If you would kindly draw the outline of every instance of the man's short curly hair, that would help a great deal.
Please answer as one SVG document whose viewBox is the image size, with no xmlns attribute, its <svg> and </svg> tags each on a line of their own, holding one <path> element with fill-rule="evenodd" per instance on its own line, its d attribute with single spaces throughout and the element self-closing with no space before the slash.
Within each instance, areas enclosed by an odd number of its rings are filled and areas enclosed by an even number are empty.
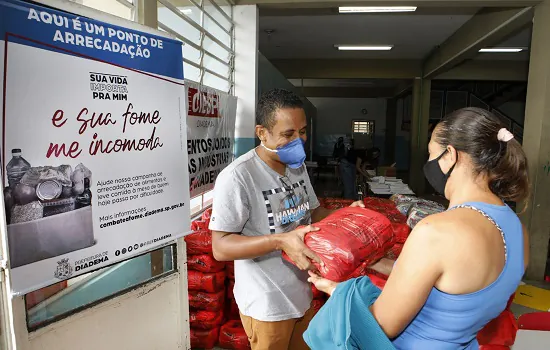
<svg viewBox="0 0 550 350">
<path fill-rule="evenodd" d="M 277 110 L 288 108 L 292 109 L 299 108 L 303 109 L 304 105 L 302 100 L 293 92 L 283 89 L 276 88 L 265 93 L 260 97 L 258 104 L 256 116 L 256 125 L 260 125 L 270 130 L 275 124 L 275 114 Z"/>
</svg>

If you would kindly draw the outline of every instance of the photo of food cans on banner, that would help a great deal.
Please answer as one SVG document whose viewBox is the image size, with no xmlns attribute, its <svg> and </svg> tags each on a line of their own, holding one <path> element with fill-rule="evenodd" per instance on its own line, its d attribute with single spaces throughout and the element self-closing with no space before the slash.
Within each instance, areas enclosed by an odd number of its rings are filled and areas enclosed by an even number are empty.
<svg viewBox="0 0 550 350">
<path fill-rule="evenodd" d="M 0 73 L 3 89 L 1 134 L 2 140 L 0 151 L 7 224 L 7 241 L 12 293 L 23 294 L 107 266 L 164 245 L 189 232 L 189 203 L 186 125 L 187 115 L 182 106 L 185 94 L 181 42 L 172 39 L 117 26 L 26 2 L 14 0 L 0 0 Z"/>
</svg>

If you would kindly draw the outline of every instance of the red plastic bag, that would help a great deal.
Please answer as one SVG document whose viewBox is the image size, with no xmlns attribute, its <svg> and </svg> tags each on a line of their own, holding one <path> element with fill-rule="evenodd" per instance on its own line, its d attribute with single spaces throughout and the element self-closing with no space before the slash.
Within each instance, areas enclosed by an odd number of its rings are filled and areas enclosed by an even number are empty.
<svg viewBox="0 0 550 350">
<path fill-rule="evenodd" d="M 364 262 L 369 264 L 382 258 L 387 250 L 394 245 L 394 235 L 391 224 L 385 216 L 370 210 L 356 207 L 352 208 L 348 207 L 336 212 L 314 225 L 320 230 L 305 235 L 305 244 L 318 255 L 323 262 L 324 266 L 314 263 L 322 276 L 333 281 L 343 281 L 359 266 Z M 284 259 L 291 261 L 289 257 L 283 253 Z"/>
<path fill-rule="evenodd" d="M 312 302 L 311 307 L 312 308 L 316 311 L 314 312 L 317 313 L 322 307 L 325 303 L 325 301 L 323 300 L 318 299 L 314 299 Z"/>
<path fill-rule="evenodd" d="M 191 348 L 197 348 L 209 350 L 215 347 L 218 341 L 219 337 L 219 332 L 220 328 L 217 327 L 209 330 L 196 329 L 190 328 L 190 336 Z"/>
<path fill-rule="evenodd" d="M 340 209 L 348 207 L 354 202 L 353 200 L 337 198 L 325 198 L 324 201 L 324 206 L 325 208 L 334 210 L 335 209 Z"/>
<path fill-rule="evenodd" d="M 386 252 L 385 257 L 392 260 L 396 260 L 400 255 L 404 246 L 404 244 L 399 243 L 395 243 L 391 249 Z"/>
<path fill-rule="evenodd" d="M 207 222 L 200 220 L 196 220 L 191 222 L 191 230 L 194 231 L 199 231 L 208 230 L 208 228 L 209 222 Z"/>
<path fill-rule="evenodd" d="M 226 270 L 227 276 L 230 280 L 234 280 L 235 279 L 234 272 L 234 262 L 231 261 L 226 263 Z"/>
<path fill-rule="evenodd" d="M 477 340 L 480 345 L 489 345 L 512 346 L 515 341 L 516 334 L 518 330 L 518 324 L 512 312 L 508 310 L 504 310 L 499 316 L 487 324 L 477 335 Z"/>
<path fill-rule="evenodd" d="M 392 223 L 392 227 L 394 232 L 395 238 L 396 243 L 399 243 L 404 244 L 408 238 L 411 232 L 411 228 L 405 223 Z"/>
<path fill-rule="evenodd" d="M 226 312 L 226 318 L 229 320 L 240 320 L 240 313 L 238 307 L 235 300 L 231 300 L 227 303 Z"/>
<path fill-rule="evenodd" d="M 187 247 L 187 255 L 208 254 L 212 254 L 212 236 L 210 231 L 203 230 L 204 231 L 195 232 L 184 237 Z"/>
<path fill-rule="evenodd" d="M 203 291 L 209 293 L 215 293 L 224 289 L 225 287 L 225 271 L 214 273 L 204 273 L 192 270 L 188 270 L 188 290 L 195 291 Z"/>
<path fill-rule="evenodd" d="M 367 274 L 373 284 L 377 287 L 382 290 L 384 288 L 387 281 L 387 279 L 385 279 L 373 274 Z"/>
<path fill-rule="evenodd" d="M 486 325 L 482 330 L 478 332 L 477 337 L 478 342 L 480 345 L 480 349 L 489 350 L 497 350 L 499 345 L 502 349 L 513 345 L 515 341 L 516 335 L 519 327 L 516 318 L 510 310 L 511 305 L 515 297 L 515 293 L 512 294 L 507 303 L 506 308 L 501 314 Z"/>
<path fill-rule="evenodd" d="M 383 289 L 387 281 L 388 276 L 383 275 L 371 269 L 369 269 L 367 264 L 363 264 L 355 270 L 349 277 L 349 279 L 354 278 L 362 277 L 364 276 L 368 276 L 373 284 L 380 289 Z"/>
<path fill-rule="evenodd" d="M 233 291 L 234 289 L 234 281 L 232 280 L 230 280 L 228 284 L 227 291 L 227 299 L 232 300 L 236 299 L 234 297 Z"/>
<path fill-rule="evenodd" d="M 211 208 L 207 208 L 203 213 L 201 217 L 202 221 L 209 223 L 211 218 L 212 213 L 212 209 Z"/>
<path fill-rule="evenodd" d="M 363 200 L 365 207 L 368 209 L 382 213 L 386 211 L 396 210 L 396 206 L 394 202 L 388 199 L 379 198 L 373 197 L 365 197 Z"/>
<path fill-rule="evenodd" d="M 216 293 L 209 293 L 198 291 L 189 290 L 188 295 L 189 307 L 194 309 L 210 311 L 220 311 L 223 307 L 225 303 L 225 291 L 222 290 Z"/>
<path fill-rule="evenodd" d="M 366 208 L 380 213 L 386 216 L 392 223 L 399 224 L 406 224 L 407 217 L 400 212 L 393 201 L 389 199 L 376 198 L 372 197 L 366 197 L 363 201 Z"/>
<path fill-rule="evenodd" d="M 311 285 L 312 289 L 313 297 L 314 300 L 319 299 L 325 299 L 326 295 L 325 293 L 319 290 L 313 284 Z"/>
<path fill-rule="evenodd" d="M 200 255 L 192 255 L 188 256 L 188 269 L 199 271 L 205 273 L 210 273 L 217 272 L 221 271 L 225 269 L 225 262 L 220 262 L 214 259 L 214 257 L 208 254 L 202 254 Z"/>
<path fill-rule="evenodd" d="M 190 310 L 189 314 L 190 324 L 191 328 L 200 329 L 212 329 L 218 327 L 223 323 L 224 317 L 223 312 L 208 311 L 202 310 Z"/>
<path fill-rule="evenodd" d="M 246 350 L 251 349 L 250 343 L 240 320 L 233 320 L 226 323 L 221 327 L 219 339 L 219 346 L 224 349 L 241 350 Z"/>
</svg>

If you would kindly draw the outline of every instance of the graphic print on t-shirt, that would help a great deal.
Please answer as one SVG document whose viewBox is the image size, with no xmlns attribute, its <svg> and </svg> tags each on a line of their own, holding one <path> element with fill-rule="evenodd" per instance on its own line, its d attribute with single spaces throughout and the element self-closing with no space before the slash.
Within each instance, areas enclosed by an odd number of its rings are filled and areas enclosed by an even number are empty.
<svg viewBox="0 0 550 350">
<path fill-rule="evenodd" d="M 299 226 L 309 224 L 311 216 L 309 198 L 304 179 L 291 185 L 267 190 L 263 192 L 268 218 L 270 230 L 271 233 L 282 232 L 287 232 L 293 230 Z"/>
</svg>

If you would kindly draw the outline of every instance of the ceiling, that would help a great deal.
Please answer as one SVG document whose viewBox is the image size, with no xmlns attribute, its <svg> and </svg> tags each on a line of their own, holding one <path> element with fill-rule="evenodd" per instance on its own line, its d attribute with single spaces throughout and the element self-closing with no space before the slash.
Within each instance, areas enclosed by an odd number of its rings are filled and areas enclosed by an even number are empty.
<svg viewBox="0 0 550 350">
<path fill-rule="evenodd" d="M 288 79 L 292 84 L 297 87 L 349 87 L 364 88 L 375 87 L 395 87 L 402 83 L 410 83 L 406 80 L 390 79 L 302 79 Z"/>
<path fill-rule="evenodd" d="M 370 59 L 423 59 L 472 17 L 479 10 L 476 8 L 437 9 L 419 10 L 414 13 L 398 14 L 337 14 L 334 9 L 325 9 L 320 13 L 295 10 L 265 10 L 260 12 L 260 51 L 269 59 L 332 59 L 341 58 Z M 338 51 L 333 45 L 395 45 L 391 51 Z M 530 29 L 526 30 L 508 39 L 499 46 L 518 46 L 529 47 Z M 523 60 L 528 58 L 527 52 L 518 54 L 481 54 L 475 58 L 486 59 Z M 265 32 L 272 30 L 272 35 Z"/>
</svg>

